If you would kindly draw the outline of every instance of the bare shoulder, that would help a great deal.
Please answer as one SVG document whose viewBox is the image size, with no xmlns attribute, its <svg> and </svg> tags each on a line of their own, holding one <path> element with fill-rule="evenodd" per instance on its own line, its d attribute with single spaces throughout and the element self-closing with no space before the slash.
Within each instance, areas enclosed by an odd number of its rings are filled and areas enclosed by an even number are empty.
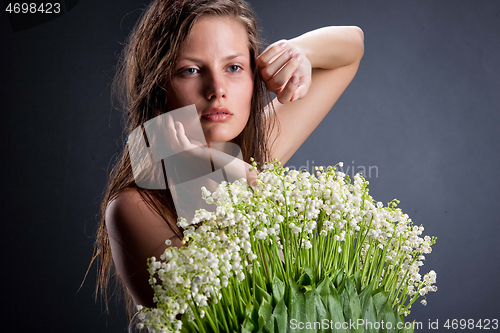
<svg viewBox="0 0 500 333">
<path fill-rule="evenodd" d="M 153 223 L 158 220 L 158 219 L 149 208 L 139 193 L 136 189 L 130 188 L 120 193 L 108 203 L 106 210 L 105 217 L 106 226 L 110 235 L 114 237 L 118 236 L 119 233 L 132 228 L 139 227 L 138 224 L 147 223 Z"/>
<path fill-rule="evenodd" d="M 154 213 L 146 203 L 137 189 L 129 188 L 119 194 L 108 203 L 106 211 L 106 224 L 108 228 L 116 225 L 118 221 L 126 223 L 132 223 L 138 220 L 142 220 L 146 217 L 152 218 Z"/>
<path fill-rule="evenodd" d="M 123 191 L 108 204 L 105 214 L 106 228 L 107 228 L 113 261 L 117 272 L 131 294 L 136 304 L 152 307 L 153 291 L 149 284 L 149 273 L 147 269 L 147 259 L 153 257 L 159 258 L 166 248 L 165 240 L 171 239 L 172 245 L 178 247 L 182 246 L 181 241 L 163 218 L 145 202 L 138 190 L 132 188 Z M 175 221 L 169 220 L 170 225 L 176 226 Z"/>
<path fill-rule="evenodd" d="M 162 217 L 146 203 L 137 189 L 129 188 L 122 192 L 108 204 L 105 214 L 106 225 L 109 237 L 117 242 L 126 248 L 139 248 L 145 251 L 145 254 L 153 254 L 158 246 L 164 244 L 165 240 L 173 238 L 176 234 Z M 176 221 L 171 218 L 172 214 L 164 214 L 169 218 L 168 222 L 173 226 L 177 228 Z"/>
<path fill-rule="evenodd" d="M 145 203 L 139 193 L 136 189 L 131 188 L 125 190 L 119 194 L 113 199 L 108 203 L 106 210 L 106 224 L 108 228 L 111 226 L 115 225 L 118 220 L 124 220 L 129 222 L 130 218 L 136 215 L 140 212 L 144 210 Z"/>
</svg>

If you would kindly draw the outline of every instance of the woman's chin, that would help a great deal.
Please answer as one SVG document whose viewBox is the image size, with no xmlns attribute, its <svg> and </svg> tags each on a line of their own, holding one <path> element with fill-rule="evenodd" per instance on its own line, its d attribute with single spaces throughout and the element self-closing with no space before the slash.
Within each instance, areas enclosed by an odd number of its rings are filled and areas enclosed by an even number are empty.
<svg viewBox="0 0 500 333">
<path fill-rule="evenodd" d="M 211 133 L 209 134 L 205 134 L 205 139 L 207 143 L 214 142 L 228 142 L 234 139 L 236 136 L 229 133 Z"/>
</svg>

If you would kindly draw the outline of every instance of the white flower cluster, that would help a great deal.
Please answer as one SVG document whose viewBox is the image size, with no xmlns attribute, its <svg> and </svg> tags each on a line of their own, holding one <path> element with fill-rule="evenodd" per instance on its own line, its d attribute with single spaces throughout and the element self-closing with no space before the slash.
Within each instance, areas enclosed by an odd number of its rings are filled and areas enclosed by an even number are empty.
<svg viewBox="0 0 500 333">
<path fill-rule="evenodd" d="M 155 291 L 156 309 L 141 309 L 141 318 L 152 332 L 180 332 L 182 324 L 177 315 L 187 315 L 190 320 L 205 317 L 204 308 L 212 302 L 217 303 L 222 297 L 222 289 L 232 283 L 240 283 L 246 279 L 262 276 L 272 280 L 272 274 L 280 274 L 283 281 L 292 276 L 304 265 L 314 268 L 321 266 L 324 272 L 343 267 L 347 275 L 359 271 L 364 285 L 371 284 L 389 291 L 401 312 L 407 314 L 411 305 L 417 298 L 435 290 L 436 275 L 433 270 L 421 279 L 419 269 L 424 259 L 423 254 L 429 254 L 436 238 L 422 237 L 423 227 L 413 226 L 411 219 L 396 206 L 397 200 L 385 207 L 371 198 L 366 187 L 369 183 L 359 174 L 355 175 L 353 184 L 342 172 L 336 172 L 335 167 L 328 167 L 326 173 L 322 167 L 316 167 L 316 175 L 280 167 L 278 163 L 264 165 L 257 178 L 258 185 L 254 188 L 241 179 L 233 183 L 222 182 L 213 194 L 203 187 L 202 195 L 206 202 L 218 205 L 215 214 L 199 209 L 191 223 L 180 217 L 178 225 L 183 228 L 187 247 L 179 248 L 168 248 L 158 261 L 154 258 L 150 259 L 150 282 Z M 277 257 L 279 251 L 285 263 Z"/>
</svg>

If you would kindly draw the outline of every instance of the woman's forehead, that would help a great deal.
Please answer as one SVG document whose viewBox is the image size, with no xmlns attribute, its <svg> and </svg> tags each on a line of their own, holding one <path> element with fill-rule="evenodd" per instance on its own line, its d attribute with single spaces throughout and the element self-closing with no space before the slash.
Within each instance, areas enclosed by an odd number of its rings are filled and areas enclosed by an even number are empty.
<svg viewBox="0 0 500 333">
<path fill-rule="evenodd" d="M 197 20 L 186 39 L 182 44 L 179 55 L 179 60 L 182 58 L 192 58 L 196 55 L 200 55 L 211 56 L 219 58 L 225 58 L 236 55 L 245 56 L 249 56 L 249 40 L 247 31 L 243 23 L 233 18 L 222 16 L 211 16 L 203 16 Z"/>
</svg>

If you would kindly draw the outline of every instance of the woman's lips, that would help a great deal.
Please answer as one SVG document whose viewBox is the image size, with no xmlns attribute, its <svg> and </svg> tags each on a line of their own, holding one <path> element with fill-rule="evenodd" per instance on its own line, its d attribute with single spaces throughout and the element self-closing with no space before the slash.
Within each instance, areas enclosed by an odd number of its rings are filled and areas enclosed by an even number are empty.
<svg viewBox="0 0 500 333">
<path fill-rule="evenodd" d="M 202 118 L 205 120 L 212 122 L 220 122 L 228 120 L 229 118 L 233 116 L 230 114 L 226 114 L 220 113 L 222 114 L 212 114 L 204 115 L 200 118 Z"/>
<path fill-rule="evenodd" d="M 208 109 L 203 112 L 202 117 L 205 120 L 212 122 L 219 122 L 228 120 L 232 116 L 231 112 L 227 109 L 223 107 L 213 107 Z"/>
</svg>

